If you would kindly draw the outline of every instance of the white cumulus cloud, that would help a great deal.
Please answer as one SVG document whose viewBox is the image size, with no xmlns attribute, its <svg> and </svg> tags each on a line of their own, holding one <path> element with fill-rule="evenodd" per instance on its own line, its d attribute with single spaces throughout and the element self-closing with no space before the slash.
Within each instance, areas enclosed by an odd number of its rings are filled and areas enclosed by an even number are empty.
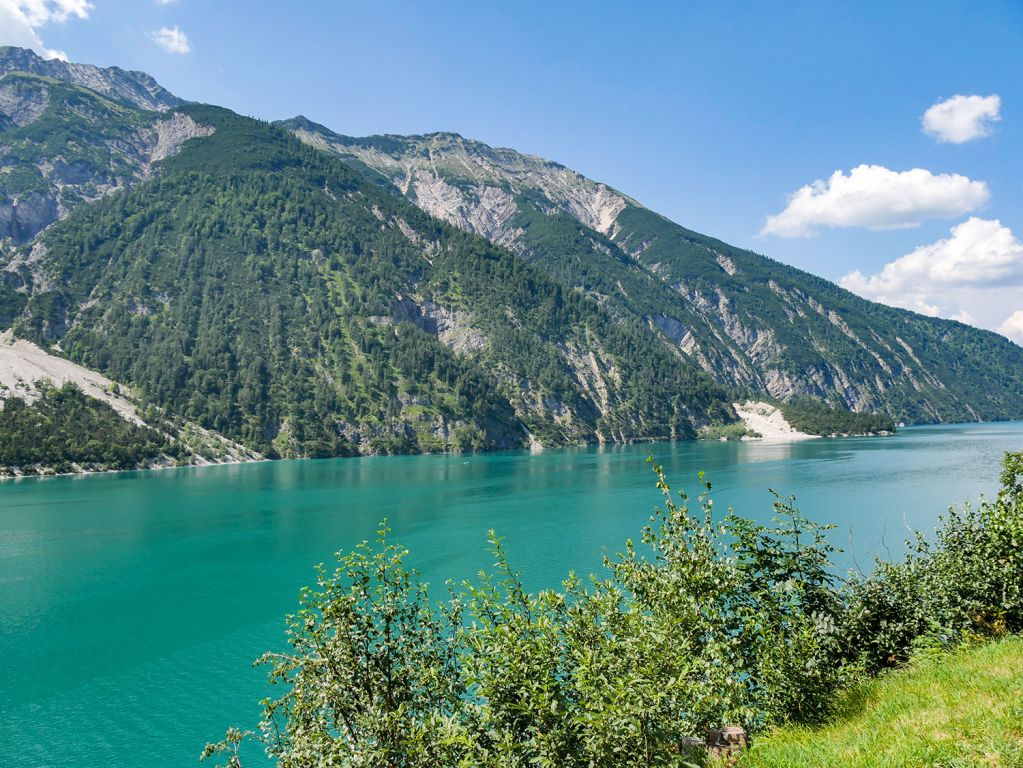
<svg viewBox="0 0 1023 768">
<path fill-rule="evenodd" d="M 950 236 L 919 248 L 885 265 L 879 273 L 868 276 L 857 270 L 845 275 L 840 282 L 842 286 L 866 298 L 933 316 L 949 317 L 968 323 L 994 328 L 1018 300 L 1023 282 L 1023 243 L 1000 221 L 972 217 L 952 228 Z M 1003 328 L 1011 326 L 1011 318 L 998 330 L 1009 335 Z"/>
<path fill-rule="evenodd" d="M 861 293 L 866 292 L 878 296 L 909 291 L 925 291 L 939 287 L 952 287 L 966 285 L 980 286 L 1023 281 L 1023 244 L 999 221 L 972 217 L 951 229 L 951 237 L 920 247 L 885 266 L 881 272 L 868 278 L 858 271 L 848 274 L 842 281 L 843 286 Z"/>
<path fill-rule="evenodd" d="M 159 46 L 172 53 L 181 54 L 185 54 L 189 53 L 191 49 L 187 36 L 176 26 L 172 27 L 163 27 L 151 33 L 151 37 Z"/>
<path fill-rule="evenodd" d="M 768 217 L 761 234 L 771 234 L 787 237 L 807 237 L 821 227 L 862 227 L 875 230 L 912 228 L 929 218 L 950 218 L 977 210 L 988 202 L 990 194 L 986 184 L 958 174 L 934 174 L 927 170 L 918 168 L 900 172 L 882 166 L 862 164 L 854 168 L 847 174 L 838 169 L 828 180 L 818 180 L 801 188 L 790 196 L 786 207 L 781 213 Z"/>
<path fill-rule="evenodd" d="M 51 23 L 63 23 L 73 18 L 86 19 L 93 6 L 86 0 L 0 0 L 0 45 L 10 45 L 32 49 L 45 58 L 58 58 L 66 60 L 67 56 L 62 51 L 46 48 L 37 29 Z"/>
<path fill-rule="evenodd" d="M 962 323 L 970 325 L 977 325 L 977 320 L 968 310 L 960 310 L 951 315 L 951 319 L 955 320 Z"/>
<path fill-rule="evenodd" d="M 992 123 L 1000 120 L 1001 98 L 997 95 L 984 96 L 972 95 L 957 95 L 933 105 L 923 114 L 921 121 L 924 132 L 935 137 L 941 142 L 959 144 L 990 135 L 992 128 Z"/>
<path fill-rule="evenodd" d="M 1023 345 L 1023 309 L 1014 312 L 1006 319 L 998 329 L 998 331 L 1018 344 Z"/>
</svg>

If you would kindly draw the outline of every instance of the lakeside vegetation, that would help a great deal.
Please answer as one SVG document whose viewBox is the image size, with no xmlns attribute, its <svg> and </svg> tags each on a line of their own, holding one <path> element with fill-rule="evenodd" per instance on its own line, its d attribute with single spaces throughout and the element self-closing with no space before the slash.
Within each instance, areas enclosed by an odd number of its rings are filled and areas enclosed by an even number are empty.
<svg viewBox="0 0 1023 768">
<path fill-rule="evenodd" d="M 42 470 L 59 473 L 83 470 L 112 470 L 133 469 L 166 455 L 176 455 L 181 449 L 156 430 L 127 421 L 107 404 L 86 395 L 76 386 L 70 383 L 58 388 L 43 383 L 38 398 L 30 403 L 20 397 L 11 397 L 2 402 L 0 409 L 0 476 L 16 468 L 23 474 L 35 474 Z"/>
<path fill-rule="evenodd" d="M 807 397 L 800 397 L 788 402 L 772 401 L 761 401 L 757 410 L 761 416 L 770 416 L 777 409 L 788 425 L 798 432 L 814 436 L 833 437 L 892 434 L 897 430 L 894 422 L 888 415 L 859 413 Z M 700 428 L 697 432 L 697 439 L 730 441 L 764 437 L 763 435 L 743 420 L 740 412 L 740 421 L 732 423 L 713 422 Z"/>
<path fill-rule="evenodd" d="M 728 424 L 713 424 L 702 427 L 698 430 L 697 437 L 702 440 L 723 440 L 727 441 L 740 440 L 747 437 L 752 438 L 759 438 L 763 436 L 754 430 L 747 428 L 743 422 L 739 422 Z"/>
<path fill-rule="evenodd" d="M 384 526 L 376 546 L 367 543 L 339 556 L 337 569 L 317 568 L 317 584 L 301 591 L 299 611 L 287 618 L 290 650 L 262 657 L 277 695 L 266 698 L 259 734 L 231 729 L 223 741 L 207 746 L 202 758 L 225 757 L 239 767 L 252 738 L 283 768 L 327 764 L 343 766 L 685 766 L 704 760 L 686 741 L 722 724 L 740 724 L 755 737 L 779 729 L 820 724 L 845 713 L 861 686 L 886 686 L 884 674 L 925 653 L 946 653 L 965 643 L 1017 634 L 1023 627 L 1023 453 L 1005 455 L 1000 494 L 976 506 L 950 510 L 933 537 L 917 534 L 904 558 L 843 579 L 834 574 L 827 530 L 800 515 L 792 498 L 777 497 L 774 524 L 766 526 L 734 514 L 714 515 L 709 486 L 701 475 L 699 496 L 673 493 L 659 467 L 655 469 L 663 503 L 642 533 L 642 542 L 606 559 L 604 571 L 586 580 L 570 574 L 560 589 L 530 593 L 508 560 L 496 535 L 490 537 L 496 565 L 475 582 L 448 586 L 447 598 L 438 604 L 405 563 L 408 551 L 390 542 Z"/>
<path fill-rule="evenodd" d="M 786 420 L 795 429 L 808 434 L 822 436 L 857 435 L 871 435 L 896 432 L 895 421 L 887 415 L 874 413 L 858 413 L 845 409 L 835 408 L 823 402 L 808 398 L 797 398 L 787 402 L 779 403 L 778 406 Z"/>
</svg>

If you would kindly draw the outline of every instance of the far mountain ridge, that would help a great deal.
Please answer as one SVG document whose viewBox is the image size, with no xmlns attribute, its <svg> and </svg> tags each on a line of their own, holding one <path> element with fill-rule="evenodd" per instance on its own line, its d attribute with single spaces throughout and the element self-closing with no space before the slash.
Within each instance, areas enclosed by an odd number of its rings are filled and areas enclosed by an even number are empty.
<svg viewBox="0 0 1023 768">
<path fill-rule="evenodd" d="M 900 421 L 915 422 L 1009 418 L 1021 414 L 1023 349 L 996 333 L 867 301 L 821 278 L 682 227 L 613 188 L 550 161 L 443 132 L 409 136 L 347 137 L 301 117 L 281 123 L 310 145 L 337 154 L 374 180 L 384 180 L 427 212 L 506 247 L 601 301 L 621 316 L 637 317 L 723 384 L 750 394 L 784 400 L 806 395 L 861 412 L 881 411 Z"/>
<path fill-rule="evenodd" d="M 41 75 L 87 88 L 105 97 L 143 109 L 162 112 L 185 102 L 171 93 L 157 82 L 152 76 L 140 71 L 130 71 L 115 67 L 102 68 L 92 65 L 68 62 L 58 59 L 45 59 L 28 49 L 11 46 L 0 46 L 0 76 L 17 71 Z"/>
</svg>

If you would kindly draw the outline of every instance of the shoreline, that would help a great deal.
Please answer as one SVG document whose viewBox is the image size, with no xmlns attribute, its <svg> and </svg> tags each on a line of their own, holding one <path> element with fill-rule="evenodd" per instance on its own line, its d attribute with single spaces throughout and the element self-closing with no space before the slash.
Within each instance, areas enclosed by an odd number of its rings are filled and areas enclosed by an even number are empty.
<svg viewBox="0 0 1023 768">
<path fill-rule="evenodd" d="M 207 461 L 176 465 L 166 464 L 155 464 L 151 466 L 144 466 L 128 469 L 81 469 L 77 471 L 65 472 L 56 472 L 48 467 L 43 467 L 34 473 L 12 472 L 9 467 L 0 468 L 0 482 L 14 480 L 45 479 L 63 477 L 78 477 L 92 475 L 138 472 L 163 471 L 183 469 L 250 464 L 281 460 L 261 457 L 259 458 L 235 459 L 220 461 Z"/>
<path fill-rule="evenodd" d="M 624 442 L 594 441 L 553 446 L 546 446 L 539 450 L 532 450 L 529 446 L 457 453 L 452 451 L 393 454 L 363 454 L 356 456 L 345 456 L 314 458 L 308 457 L 235 459 L 224 461 L 209 461 L 201 463 L 144 467 L 129 469 L 84 470 L 76 472 L 33 474 L 11 474 L 6 472 L 7 468 L 0 469 L 0 482 L 65 477 L 78 477 L 126 472 L 138 472 L 161 471 L 287 461 L 311 461 L 345 459 L 392 458 L 415 456 L 461 456 L 488 455 L 505 452 L 522 452 L 528 454 L 536 454 L 544 451 L 599 446 L 623 446 L 663 442 L 708 442 L 697 438 L 676 439 L 662 438 L 638 438 Z M 744 437 L 741 442 L 768 445 L 809 440 L 891 436 L 897 433 L 810 435 L 804 438 L 756 438 Z M 951 422 L 930 422 L 906 425 L 898 430 L 926 427 L 965 425 L 1004 424 L 1023 422 L 1023 418 L 1013 419 L 979 420 Z"/>
</svg>

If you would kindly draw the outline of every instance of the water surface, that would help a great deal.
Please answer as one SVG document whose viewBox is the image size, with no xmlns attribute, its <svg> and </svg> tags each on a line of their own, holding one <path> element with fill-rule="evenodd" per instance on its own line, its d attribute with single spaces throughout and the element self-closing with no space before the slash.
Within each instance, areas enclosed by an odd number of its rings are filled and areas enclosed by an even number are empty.
<svg viewBox="0 0 1023 768">
<path fill-rule="evenodd" d="M 591 571 L 639 530 L 659 498 L 645 457 L 652 452 L 675 484 L 694 487 L 697 470 L 707 471 L 717 504 L 766 521 L 772 512 L 769 488 L 797 495 L 800 508 L 814 520 L 837 523 L 833 542 L 845 549 L 840 566 L 868 568 L 873 555 L 899 555 L 908 526 L 929 529 L 948 505 L 996 491 L 1000 454 L 1023 449 L 1023 422 L 1011 423 L 910 428 L 893 437 L 778 443 L 681 443 L 457 456 L 394 457 L 286 462 L 0 482 L 0 743 L 3 766 L 98 768 L 109 766 L 194 766 L 202 746 L 231 724 L 254 725 L 263 691 L 263 673 L 248 666 L 263 650 L 281 646 L 284 614 L 295 607 L 298 588 L 312 579 L 312 565 L 369 537 L 385 516 L 428 582 L 467 578 L 490 563 L 484 540 L 490 527 L 505 536 L 508 553 L 531 587 L 557 585 L 569 569 Z"/>
</svg>

